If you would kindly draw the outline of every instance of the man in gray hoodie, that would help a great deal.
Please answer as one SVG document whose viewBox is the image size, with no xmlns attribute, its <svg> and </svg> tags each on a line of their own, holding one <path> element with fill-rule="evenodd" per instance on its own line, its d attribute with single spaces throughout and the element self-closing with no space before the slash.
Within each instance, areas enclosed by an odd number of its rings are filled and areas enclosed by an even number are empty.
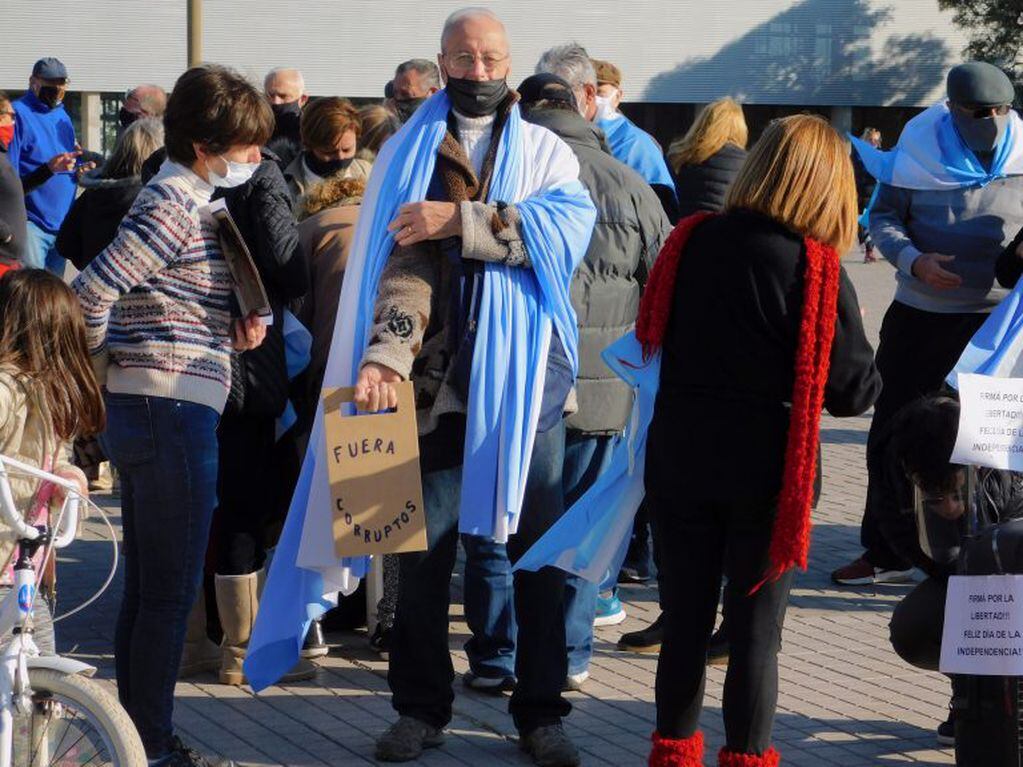
<svg viewBox="0 0 1023 767">
<path fill-rule="evenodd" d="M 877 529 L 877 507 L 900 495 L 883 481 L 875 448 L 889 420 L 904 406 L 922 396 L 938 391 L 968 342 L 1006 292 L 995 283 L 995 260 L 1023 224 L 1023 146 L 1023 134 L 1010 111 L 1015 93 L 1010 79 L 999 69 L 987 63 L 973 62 L 952 68 L 947 79 L 948 104 L 932 108 L 914 120 L 934 120 L 935 157 L 916 157 L 910 162 L 896 156 L 894 177 L 882 184 L 870 217 L 870 234 L 881 253 L 898 269 L 896 295 L 883 321 L 876 361 L 885 385 L 876 406 L 868 442 L 868 493 L 860 540 L 866 551 L 859 559 L 831 573 L 834 581 L 846 585 L 905 581 L 911 576 L 911 565 L 890 549 Z M 896 150 L 910 156 L 920 151 L 902 140 Z"/>
</svg>

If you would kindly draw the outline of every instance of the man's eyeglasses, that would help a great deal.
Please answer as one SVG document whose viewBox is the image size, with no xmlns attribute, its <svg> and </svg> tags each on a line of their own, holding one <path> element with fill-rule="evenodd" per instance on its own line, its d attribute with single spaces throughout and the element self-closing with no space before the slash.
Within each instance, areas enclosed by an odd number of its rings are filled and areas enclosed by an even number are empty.
<svg viewBox="0 0 1023 767">
<path fill-rule="evenodd" d="M 488 54 L 481 56 L 468 53 L 462 53 L 453 55 L 444 54 L 453 69 L 462 72 L 466 72 L 471 71 L 477 61 L 481 61 L 485 70 L 488 74 L 493 72 L 510 57 L 507 55 L 496 55 Z"/>
<path fill-rule="evenodd" d="M 16 118 L 16 112 L 12 110 L 8 111 L 0 111 L 0 117 L 9 117 L 13 120 L 17 119 Z"/>
<path fill-rule="evenodd" d="M 976 119 L 983 119 L 995 116 L 1006 116 L 1011 110 L 1011 104 L 1006 104 L 990 107 L 982 107 L 976 108 L 955 104 L 957 110 Z"/>
</svg>

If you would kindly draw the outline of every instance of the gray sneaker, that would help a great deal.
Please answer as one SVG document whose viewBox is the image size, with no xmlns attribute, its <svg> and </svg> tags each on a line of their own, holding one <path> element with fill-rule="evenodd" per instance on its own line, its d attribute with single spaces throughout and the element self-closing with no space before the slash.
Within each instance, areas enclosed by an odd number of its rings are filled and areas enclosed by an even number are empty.
<svg viewBox="0 0 1023 767">
<path fill-rule="evenodd" d="M 540 727 L 526 735 L 520 737 L 520 745 L 523 750 L 530 755 L 534 763 L 540 767 L 578 767 L 580 763 L 579 753 L 574 745 L 565 732 L 561 724 Z"/>
<path fill-rule="evenodd" d="M 414 760 L 420 757 L 424 749 L 437 747 L 443 744 L 444 736 L 440 730 L 424 722 L 408 716 L 402 716 L 377 740 L 375 756 L 377 760 L 385 762 L 405 762 Z"/>
</svg>

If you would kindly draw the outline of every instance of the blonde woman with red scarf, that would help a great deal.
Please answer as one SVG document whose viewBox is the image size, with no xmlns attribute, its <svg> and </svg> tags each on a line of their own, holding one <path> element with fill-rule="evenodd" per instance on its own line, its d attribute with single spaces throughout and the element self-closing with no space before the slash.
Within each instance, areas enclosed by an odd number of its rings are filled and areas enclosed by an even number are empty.
<svg viewBox="0 0 1023 767">
<path fill-rule="evenodd" d="M 648 355 L 661 350 L 660 386 L 647 444 L 646 495 L 665 552 L 659 576 L 665 615 L 665 633 L 656 680 L 657 728 L 649 761 L 651 767 L 697 767 L 703 765 L 703 735 L 698 729 L 704 686 L 705 660 L 723 576 L 729 581 L 725 607 L 729 620 L 730 660 L 722 699 L 726 741 L 717 758 L 721 767 L 775 766 L 781 758 L 770 742 L 778 690 L 777 660 L 786 605 L 795 567 L 807 568 L 811 512 L 819 492 L 819 424 L 822 408 L 836 416 L 856 416 L 870 408 L 881 388 L 871 348 L 864 335 L 856 294 L 839 261 L 855 241 L 857 230 L 856 191 L 848 147 L 825 120 L 801 114 L 771 123 L 735 181 L 722 215 L 699 214 L 681 221 L 662 250 L 643 299 L 636 335 Z"/>
</svg>

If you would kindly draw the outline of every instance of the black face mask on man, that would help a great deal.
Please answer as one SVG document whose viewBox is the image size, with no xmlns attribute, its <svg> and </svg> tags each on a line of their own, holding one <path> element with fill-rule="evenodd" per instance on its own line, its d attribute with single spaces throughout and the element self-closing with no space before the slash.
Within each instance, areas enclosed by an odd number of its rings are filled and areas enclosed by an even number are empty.
<svg viewBox="0 0 1023 767">
<path fill-rule="evenodd" d="M 493 115 L 510 92 L 504 79 L 497 80 L 479 81 L 449 77 L 446 81 L 446 91 L 455 110 L 464 115 L 471 117 L 479 117 Z"/>
<path fill-rule="evenodd" d="M 329 178 L 348 169 L 352 164 L 354 157 L 324 161 L 317 158 L 313 152 L 308 151 L 304 153 L 304 160 L 309 169 L 315 174 L 322 178 Z"/>
<path fill-rule="evenodd" d="M 395 100 L 395 108 L 402 123 L 407 122 L 419 107 L 427 100 L 424 96 L 417 98 L 412 98 Z"/>
<path fill-rule="evenodd" d="M 119 123 L 122 129 L 125 129 L 135 122 L 140 118 L 139 114 L 130 111 L 122 106 L 119 111 L 118 118 Z"/>
<path fill-rule="evenodd" d="M 963 114 L 958 109 L 952 108 L 952 114 L 953 122 L 957 132 L 968 148 L 975 152 L 986 153 L 995 150 L 1006 133 L 1011 115 L 994 115 L 990 117 L 976 118 L 969 114 Z"/>
<path fill-rule="evenodd" d="M 56 107 L 61 103 L 62 99 L 59 86 L 43 85 L 39 87 L 38 99 L 52 109 Z"/>
</svg>

